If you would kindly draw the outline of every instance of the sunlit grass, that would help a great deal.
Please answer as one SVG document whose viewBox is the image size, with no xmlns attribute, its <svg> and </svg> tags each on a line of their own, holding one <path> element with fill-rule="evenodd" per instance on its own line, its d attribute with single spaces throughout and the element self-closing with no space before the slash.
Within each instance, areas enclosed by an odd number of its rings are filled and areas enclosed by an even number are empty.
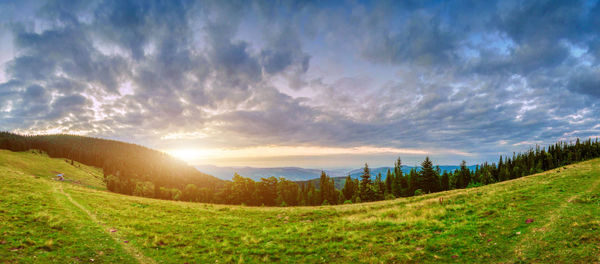
<svg viewBox="0 0 600 264">
<path fill-rule="evenodd" d="M 85 187 L 96 184 L 93 174 L 83 173 L 94 169 L 83 166 L 68 172 L 86 184 L 51 181 L 51 171 L 68 169 L 64 160 L 55 160 L 39 155 L 2 151 L 0 161 L 2 192 L 2 228 L 4 244 L 0 244 L 0 259 L 21 262 L 35 262 L 41 260 L 76 262 L 72 256 L 107 262 L 135 261 L 130 252 L 118 246 L 127 244 L 159 263 L 255 262 L 366 263 L 446 262 L 497 263 L 531 262 L 552 263 L 591 263 L 600 261 L 600 158 L 519 179 L 481 187 L 378 202 L 338 206 L 280 208 L 232 206 L 166 201 L 121 195 Z M 57 187 L 61 187 L 75 201 L 96 217 L 99 223 L 92 222 L 83 211 L 69 203 Z M 100 249 L 108 245 L 115 248 L 111 251 Z M 113 229 L 118 236 L 108 234 Z"/>
</svg>

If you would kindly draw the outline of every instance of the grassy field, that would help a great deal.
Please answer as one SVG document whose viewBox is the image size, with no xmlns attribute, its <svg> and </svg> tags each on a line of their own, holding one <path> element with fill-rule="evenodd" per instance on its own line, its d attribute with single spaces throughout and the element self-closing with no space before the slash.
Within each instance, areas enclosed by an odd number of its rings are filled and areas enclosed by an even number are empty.
<svg viewBox="0 0 600 264">
<path fill-rule="evenodd" d="M 600 159 L 585 162 L 511 181 L 475 188 L 372 203 L 337 206 L 282 208 L 260 208 L 165 201 L 115 194 L 103 190 L 101 170 L 78 164 L 72 165 L 61 159 L 52 159 L 37 153 L 16 153 L 0 150 L 0 263 L 72 263 L 85 262 L 106 263 L 221 263 L 292 262 L 315 263 L 409 263 L 438 262 L 473 263 L 600 263 Z M 64 172 L 68 181 L 59 182 L 52 179 L 56 172 Z"/>
</svg>

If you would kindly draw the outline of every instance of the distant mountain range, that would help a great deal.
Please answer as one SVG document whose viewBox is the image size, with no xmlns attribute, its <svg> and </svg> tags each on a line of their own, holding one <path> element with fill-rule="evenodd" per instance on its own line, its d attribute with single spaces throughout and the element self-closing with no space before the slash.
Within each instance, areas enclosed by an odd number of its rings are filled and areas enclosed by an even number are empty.
<svg viewBox="0 0 600 264">
<path fill-rule="evenodd" d="M 200 171 L 214 176 L 221 179 L 231 180 L 235 172 L 242 176 L 258 181 L 262 178 L 267 178 L 273 176 L 278 178 L 283 177 L 292 181 L 301 181 L 308 180 L 320 177 L 322 171 L 318 169 L 311 169 L 296 167 L 283 167 L 267 168 L 245 167 L 222 167 L 211 165 L 201 165 L 195 167 Z M 339 170 L 324 170 L 329 175 L 342 175 L 348 170 L 344 169 Z"/>
<path fill-rule="evenodd" d="M 321 170 L 296 167 L 254 168 L 256 167 L 222 167 L 211 165 L 201 165 L 195 167 L 201 172 L 212 175 L 223 180 L 231 180 L 235 172 L 242 176 L 258 181 L 262 178 L 267 178 L 273 176 L 278 178 L 282 177 L 292 181 L 305 181 L 319 178 L 321 174 Z M 346 177 L 349 173 L 352 178 L 359 178 L 363 171 L 363 168 L 349 170 L 347 169 L 323 170 L 331 177 Z M 371 168 L 371 174 L 373 178 L 379 173 L 381 173 L 384 180 L 388 169 L 393 171 L 393 167 L 378 167 L 376 168 Z M 460 168 L 460 166 L 445 165 L 443 166 L 439 166 L 442 171 L 453 171 Z M 402 166 L 403 173 L 408 173 L 414 166 Z M 476 166 L 469 166 L 469 169 L 474 170 Z M 421 169 L 417 166 L 417 170 Z"/>
</svg>

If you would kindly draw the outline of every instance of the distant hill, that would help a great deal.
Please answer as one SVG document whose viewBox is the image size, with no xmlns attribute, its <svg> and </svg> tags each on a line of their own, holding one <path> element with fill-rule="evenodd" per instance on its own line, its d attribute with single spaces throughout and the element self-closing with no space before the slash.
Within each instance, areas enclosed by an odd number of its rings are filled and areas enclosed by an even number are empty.
<svg viewBox="0 0 600 264">
<path fill-rule="evenodd" d="M 200 171 L 204 173 L 209 174 L 224 180 L 232 180 L 234 173 L 238 173 L 240 175 L 258 181 L 262 178 L 267 178 L 273 176 L 277 178 L 282 177 L 292 181 L 306 181 L 319 178 L 321 174 L 321 169 L 314 169 L 295 167 L 255 168 L 257 167 L 222 167 L 211 165 L 201 165 L 195 167 Z M 346 169 L 324 170 L 328 175 L 334 178 L 342 177 L 345 178 L 349 173 L 352 178 L 359 178 L 363 171 L 363 168 L 358 168 L 350 170 Z M 385 179 L 388 169 L 393 171 L 393 167 L 378 167 L 376 168 L 371 168 L 371 173 L 374 178 L 378 173 L 382 173 L 382 178 Z M 450 172 L 460 168 L 460 166 L 445 165 L 440 167 L 441 170 Z M 414 166 L 402 166 L 403 173 L 408 173 Z M 476 166 L 468 166 L 469 169 L 474 170 Z M 418 166 L 416 170 L 420 170 Z"/>
<path fill-rule="evenodd" d="M 214 176 L 224 180 L 231 180 L 235 172 L 242 176 L 258 181 L 262 178 L 267 178 L 272 176 L 277 178 L 282 177 L 292 181 L 302 181 L 320 177 L 321 173 L 321 169 L 312 169 L 296 167 L 283 167 L 267 168 L 245 167 L 222 167 L 211 165 L 201 165 L 195 167 L 200 171 Z M 342 175 L 348 170 L 343 169 L 341 170 L 324 170 L 329 175 Z"/>
</svg>

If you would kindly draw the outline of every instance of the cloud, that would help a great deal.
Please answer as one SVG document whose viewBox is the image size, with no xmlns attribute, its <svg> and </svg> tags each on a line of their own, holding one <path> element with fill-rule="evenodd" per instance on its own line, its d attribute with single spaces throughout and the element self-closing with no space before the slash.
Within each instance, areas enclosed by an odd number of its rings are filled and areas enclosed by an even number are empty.
<svg viewBox="0 0 600 264">
<path fill-rule="evenodd" d="M 373 38 L 367 38 L 368 42 L 364 44 L 363 53 L 367 58 L 376 61 L 391 63 L 414 63 L 420 65 L 434 66 L 438 64 L 446 64 L 455 60 L 455 53 L 458 42 L 456 33 L 452 32 L 450 27 L 441 24 L 440 18 L 423 12 L 415 12 L 407 21 L 403 21 L 403 26 L 396 32 L 391 32 L 387 30 L 380 32 Z"/>
<path fill-rule="evenodd" d="M 568 85 L 568 89 L 576 93 L 587 95 L 600 99 L 600 70 L 587 70 L 574 75 L 569 81 Z"/>
<path fill-rule="evenodd" d="M 399 149 L 451 149 L 457 153 L 473 153 L 475 157 L 494 157 L 499 152 L 511 152 L 518 142 L 550 142 L 575 135 L 593 135 L 600 115 L 598 70 L 600 59 L 599 3 L 582 1 L 475 2 L 447 1 L 383 2 L 363 2 L 334 5 L 312 2 L 288 2 L 268 4 L 258 1 L 90 1 L 78 3 L 49 1 L 0 5 L 15 12 L 0 19 L 3 29 L 9 29 L 15 53 L 3 66 L 5 83 L 0 83 L 0 128 L 17 131 L 77 131 L 91 135 L 132 141 L 158 147 L 174 144 L 197 144 L 212 148 L 275 146 L 322 146 L 336 148 L 355 148 L 363 146 Z"/>
</svg>

